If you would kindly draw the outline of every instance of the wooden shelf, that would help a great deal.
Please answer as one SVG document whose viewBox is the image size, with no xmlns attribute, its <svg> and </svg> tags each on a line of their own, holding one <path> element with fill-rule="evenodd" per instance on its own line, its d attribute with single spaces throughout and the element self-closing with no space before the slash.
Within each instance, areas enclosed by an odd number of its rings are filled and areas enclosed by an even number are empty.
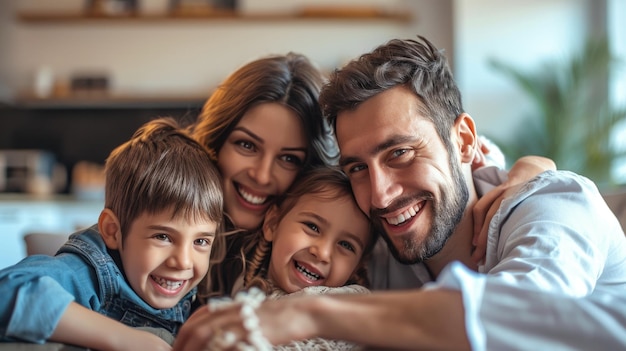
<svg viewBox="0 0 626 351">
<path fill-rule="evenodd" d="M 261 22 L 279 22 L 311 20 L 350 21 L 384 21 L 402 23 L 408 23 L 413 20 L 409 12 L 390 12 L 376 9 L 364 8 L 310 8 L 291 14 L 286 13 L 248 14 L 242 14 L 235 11 L 214 11 L 184 12 L 160 15 L 98 15 L 75 12 L 71 13 L 57 13 L 23 12 L 18 15 L 18 20 L 24 23 L 35 24 L 46 24 L 59 23 L 72 24 L 110 22 L 122 23 L 126 22 L 139 23 L 199 21 L 238 21 Z"/>
</svg>

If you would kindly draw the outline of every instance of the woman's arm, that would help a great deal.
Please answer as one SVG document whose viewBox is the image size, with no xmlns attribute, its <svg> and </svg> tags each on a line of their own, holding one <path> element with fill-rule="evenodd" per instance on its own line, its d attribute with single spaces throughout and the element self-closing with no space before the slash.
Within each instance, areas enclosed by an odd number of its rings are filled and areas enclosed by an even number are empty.
<svg viewBox="0 0 626 351">
<path fill-rule="evenodd" d="M 63 314 L 52 335 L 49 340 L 51 341 L 80 346 L 103 351 L 112 350 L 171 350 L 171 346 L 157 335 L 130 327 L 84 307 L 76 303 L 72 302 Z"/>
<path fill-rule="evenodd" d="M 524 156 L 517 160 L 508 172 L 508 178 L 503 182 L 482 196 L 475 205 L 473 209 L 474 227 L 474 233 L 473 244 L 475 247 L 472 257 L 476 263 L 483 260 L 486 252 L 487 238 L 489 224 L 492 218 L 500 206 L 501 201 L 508 196 L 515 193 L 522 185 L 542 172 L 549 170 L 556 170 L 556 164 L 550 159 L 539 156 Z"/>
</svg>

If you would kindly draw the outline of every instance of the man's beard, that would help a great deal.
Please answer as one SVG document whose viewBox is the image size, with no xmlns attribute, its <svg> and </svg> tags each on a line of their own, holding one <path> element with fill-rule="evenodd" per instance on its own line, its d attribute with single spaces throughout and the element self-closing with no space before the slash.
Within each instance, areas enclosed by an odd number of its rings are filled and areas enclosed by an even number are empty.
<svg viewBox="0 0 626 351">
<path fill-rule="evenodd" d="M 400 247 L 396 247 L 384 229 L 381 222 L 380 216 L 371 214 L 374 224 L 385 240 L 389 249 L 394 257 L 400 262 L 404 264 L 413 264 L 422 262 L 430 258 L 442 250 L 449 238 L 450 238 L 461 219 L 465 210 L 469 197 L 469 192 L 459 165 L 451 161 L 452 176 L 454 180 L 454 187 L 448 191 L 441 191 L 442 198 L 438 201 L 434 198 L 433 194 L 427 194 L 432 204 L 432 227 L 427 237 L 424 241 L 420 242 L 415 239 L 415 235 L 408 236 L 402 243 Z M 423 194 L 418 194 L 417 197 L 423 200 Z"/>
</svg>

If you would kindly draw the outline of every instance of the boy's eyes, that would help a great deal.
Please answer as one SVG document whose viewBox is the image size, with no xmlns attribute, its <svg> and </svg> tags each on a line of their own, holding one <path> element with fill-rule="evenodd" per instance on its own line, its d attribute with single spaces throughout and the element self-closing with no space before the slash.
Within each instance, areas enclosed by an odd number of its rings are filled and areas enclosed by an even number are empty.
<svg viewBox="0 0 626 351">
<path fill-rule="evenodd" d="M 194 242 L 195 245 L 206 246 L 211 246 L 212 244 L 212 240 L 208 238 L 198 238 L 200 239 L 196 239 Z"/>
<path fill-rule="evenodd" d="M 166 234 L 156 234 L 152 237 L 158 240 L 165 241 L 170 241 L 170 239 L 168 235 Z"/>
<path fill-rule="evenodd" d="M 205 246 L 211 246 L 213 242 L 211 238 L 207 237 L 208 238 L 198 238 L 194 240 L 194 245 Z M 171 242 L 171 239 L 169 235 L 161 233 L 151 236 L 155 239 L 160 241 Z"/>
</svg>

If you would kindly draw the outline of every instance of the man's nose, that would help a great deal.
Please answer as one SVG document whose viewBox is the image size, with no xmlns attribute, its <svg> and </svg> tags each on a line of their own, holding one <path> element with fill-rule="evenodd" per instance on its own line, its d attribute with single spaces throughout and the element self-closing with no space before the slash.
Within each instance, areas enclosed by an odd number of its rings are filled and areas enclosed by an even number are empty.
<svg viewBox="0 0 626 351">
<path fill-rule="evenodd" d="M 402 189 L 400 185 L 396 180 L 393 174 L 389 169 L 382 166 L 369 167 L 370 179 L 371 207 L 379 209 L 387 208 L 393 201 L 396 198 L 401 194 Z"/>
</svg>

